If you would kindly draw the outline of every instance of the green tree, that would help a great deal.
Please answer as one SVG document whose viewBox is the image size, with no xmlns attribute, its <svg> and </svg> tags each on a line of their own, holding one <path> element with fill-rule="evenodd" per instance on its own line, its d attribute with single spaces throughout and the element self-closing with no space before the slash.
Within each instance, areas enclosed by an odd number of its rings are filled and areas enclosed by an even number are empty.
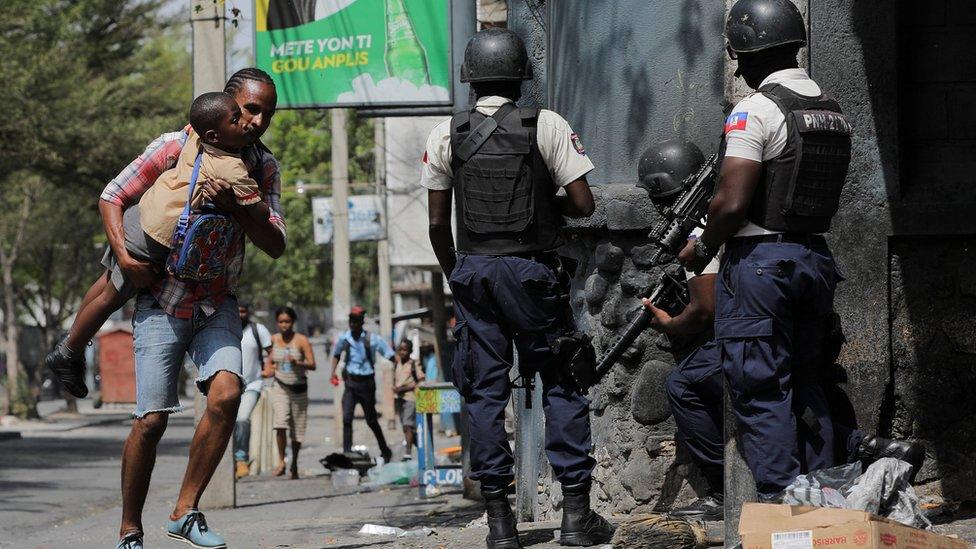
<svg viewBox="0 0 976 549">
<path fill-rule="evenodd" d="M 4 343 L 9 377 L 7 387 L 9 405 L 21 415 L 36 414 L 31 390 L 37 378 L 20 365 L 17 347 L 20 322 L 32 316 L 43 320 L 41 328 L 53 331 L 55 323 L 71 315 L 90 279 L 79 283 L 72 277 L 88 275 L 97 258 L 94 247 L 98 226 L 96 193 L 159 133 L 182 126 L 190 96 L 189 54 L 186 48 L 185 23 L 159 19 L 156 3 L 140 0 L 6 0 L 0 18 L 0 92 L 6 100 L 5 124 L 0 125 L 0 279 L 3 297 Z"/>
<path fill-rule="evenodd" d="M 328 110 L 295 110 L 278 112 L 264 139 L 280 163 L 283 188 L 282 206 L 288 229 L 288 243 L 284 256 L 274 261 L 253 248 L 249 249 L 241 285 L 241 295 L 258 309 L 270 309 L 285 304 L 303 307 L 319 308 L 331 306 L 332 276 L 333 272 L 331 247 L 314 244 L 311 196 L 329 195 L 328 187 L 331 175 L 331 141 L 330 118 Z M 348 128 L 350 147 L 350 176 L 354 193 L 369 194 L 375 192 L 371 185 L 359 185 L 374 181 L 373 152 L 373 125 L 371 120 L 350 117 Z M 378 301 L 376 244 L 371 242 L 356 242 L 351 245 L 351 262 L 352 293 L 354 301 L 375 311 Z M 300 180 L 313 188 L 307 194 L 297 194 L 295 183 Z"/>
</svg>

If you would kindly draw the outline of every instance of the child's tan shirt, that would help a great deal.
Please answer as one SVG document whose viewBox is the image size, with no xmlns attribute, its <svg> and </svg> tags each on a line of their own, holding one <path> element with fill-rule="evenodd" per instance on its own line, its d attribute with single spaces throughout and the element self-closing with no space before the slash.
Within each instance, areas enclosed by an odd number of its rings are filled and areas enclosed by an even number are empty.
<svg viewBox="0 0 976 549">
<path fill-rule="evenodd" d="M 404 363 L 396 365 L 394 376 L 394 385 L 396 389 L 408 388 L 415 389 L 418 384 L 425 380 L 425 375 L 418 361 L 411 359 Z M 411 390 L 403 393 L 398 393 L 397 396 L 405 400 L 412 401 L 416 400 L 415 390 Z"/>
<path fill-rule="evenodd" d="M 175 167 L 163 173 L 142 197 L 139 204 L 142 229 L 160 244 L 169 247 L 179 218 L 188 197 L 188 188 L 197 154 L 202 146 L 203 154 L 192 205 L 197 208 L 202 200 L 201 185 L 204 181 L 221 179 L 231 184 L 238 204 L 246 206 L 261 201 L 257 183 L 249 177 L 247 169 L 239 154 L 227 152 L 207 144 L 202 143 L 196 133 L 191 131 Z"/>
</svg>

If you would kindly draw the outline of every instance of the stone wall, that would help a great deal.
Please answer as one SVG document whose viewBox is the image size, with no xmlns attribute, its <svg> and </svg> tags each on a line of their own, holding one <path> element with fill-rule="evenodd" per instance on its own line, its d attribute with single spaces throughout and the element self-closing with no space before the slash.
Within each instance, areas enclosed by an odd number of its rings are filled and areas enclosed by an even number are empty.
<svg viewBox="0 0 976 549">
<path fill-rule="evenodd" d="M 594 504 L 597 508 L 618 514 L 670 508 L 672 504 L 694 499 L 693 485 L 701 482 L 684 451 L 677 448 L 674 441 L 675 428 L 665 392 L 665 380 L 675 362 L 665 340 L 650 330 L 637 339 L 603 381 L 590 391 L 594 447 L 598 464 L 595 473 Z M 567 232 L 567 243 L 559 253 L 578 260 L 579 266 L 572 283 L 572 305 L 579 327 L 593 337 L 598 354 L 605 352 L 624 328 L 640 312 L 639 294 L 657 281 L 662 269 L 649 263 L 654 247 L 648 245 L 646 235 L 656 216 L 645 192 L 631 185 L 608 185 L 593 187 L 597 208 L 592 218 L 570 222 Z M 540 519 L 555 518 L 561 501 L 558 484 L 551 483 L 551 470 L 542 464 L 538 510 Z"/>
</svg>

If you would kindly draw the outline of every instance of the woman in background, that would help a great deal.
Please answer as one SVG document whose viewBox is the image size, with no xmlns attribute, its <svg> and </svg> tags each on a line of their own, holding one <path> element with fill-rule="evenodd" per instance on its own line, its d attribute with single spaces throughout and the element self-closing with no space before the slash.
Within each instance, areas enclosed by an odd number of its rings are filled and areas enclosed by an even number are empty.
<svg viewBox="0 0 976 549">
<path fill-rule="evenodd" d="M 292 455 L 290 470 L 292 480 L 298 478 L 298 457 L 304 437 L 307 423 L 308 389 L 306 372 L 315 369 L 316 365 L 309 340 L 305 335 L 294 331 L 294 326 L 297 316 L 292 307 L 282 307 L 276 310 L 275 316 L 279 332 L 272 336 L 272 349 L 264 368 L 263 376 L 275 378 L 270 393 L 271 402 L 274 413 L 274 426 L 280 462 L 274 471 L 274 476 L 283 476 L 285 469 L 285 460 L 287 433 L 290 432 Z"/>
</svg>

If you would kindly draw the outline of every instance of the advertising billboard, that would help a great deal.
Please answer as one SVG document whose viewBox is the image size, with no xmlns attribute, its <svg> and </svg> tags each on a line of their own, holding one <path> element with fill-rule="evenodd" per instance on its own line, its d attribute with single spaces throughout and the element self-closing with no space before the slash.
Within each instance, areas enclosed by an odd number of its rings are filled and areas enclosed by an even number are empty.
<svg viewBox="0 0 976 549">
<path fill-rule="evenodd" d="M 449 105 L 452 101 L 450 0 L 255 0 L 255 56 L 257 66 L 270 74 L 276 82 L 279 108 L 325 107 L 389 107 Z"/>
</svg>

